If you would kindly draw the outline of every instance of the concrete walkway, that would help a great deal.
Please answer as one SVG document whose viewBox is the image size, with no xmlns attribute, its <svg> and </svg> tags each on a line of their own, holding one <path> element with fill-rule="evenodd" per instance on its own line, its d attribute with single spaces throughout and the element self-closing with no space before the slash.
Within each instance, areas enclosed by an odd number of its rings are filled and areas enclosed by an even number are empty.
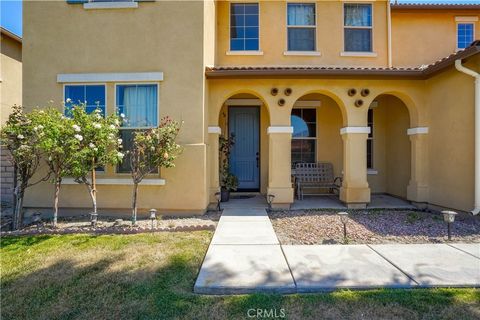
<svg viewBox="0 0 480 320">
<path fill-rule="evenodd" d="M 259 207 L 254 209 L 240 208 L 228 208 L 224 210 L 194 286 L 195 293 L 210 294 L 236 294 L 258 292 L 283 293 L 331 291 L 340 288 L 364 289 L 377 288 L 455 287 L 480 287 L 480 244 L 403 244 L 379 245 L 280 245 L 265 209 Z"/>
</svg>

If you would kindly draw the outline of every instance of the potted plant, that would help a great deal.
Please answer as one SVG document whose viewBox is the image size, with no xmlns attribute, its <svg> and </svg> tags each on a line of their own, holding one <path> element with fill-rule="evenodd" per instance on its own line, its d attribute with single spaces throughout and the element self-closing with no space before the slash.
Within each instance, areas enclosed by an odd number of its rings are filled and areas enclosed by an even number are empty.
<svg viewBox="0 0 480 320">
<path fill-rule="evenodd" d="M 238 186 L 238 178 L 227 170 L 223 176 L 222 175 L 221 190 L 221 202 L 225 202 L 229 201 L 231 191 L 236 191 Z"/>
<path fill-rule="evenodd" d="M 225 137 L 222 135 L 219 140 L 220 160 L 221 167 L 220 168 L 221 202 L 225 202 L 229 200 L 231 190 L 232 191 L 236 191 L 238 186 L 238 180 L 236 176 L 230 172 L 229 167 L 229 158 L 231 150 L 234 145 L 234 136 Z"/>
</svg>

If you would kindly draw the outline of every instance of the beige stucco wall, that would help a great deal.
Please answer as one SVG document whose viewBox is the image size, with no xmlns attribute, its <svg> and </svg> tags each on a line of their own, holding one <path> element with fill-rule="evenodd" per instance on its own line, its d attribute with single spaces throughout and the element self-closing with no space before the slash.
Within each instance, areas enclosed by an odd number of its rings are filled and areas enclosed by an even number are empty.
<svg viewBox="0 0 480 320">
<path fill-rule="evenodd" d="M 430 157 L 428 170 L 429 180 L 429 197 L 432 204 L 469 211 L 473 209 L 474 193 L 474 89 L 473 78 L 463 74 L 453 68 L 427 81 L 426 91 L 430 118 L 430 124 L 428 138 L 428 150 Z M 480 60 L 478 56 L 465 65 L 480 72 Z"/>
<path fill-rule="evenodd" d="M 12 105 L 22 105 L 22 44 L 18 41 L 2 33 L 0 37 L 0 48 L 1 52 L 0 59 L 0 114 L 1 112 L 0 123 L 2 126 L 8 118 Z"/>
<path fill-rule="evenodd" d="M 457 28 L 455 17 L 480 17 L 480 10 L 392 10 L 392 51 L 393 65 L 398 66 L 418 66 L 432 63 L 455 52 L 457 43 Z M 480 33 L 480 21 L 475 23 L 476 27 L 475 34 L 478 40 Z"/>
<path fill-rule="evenodd" d="M 159 117 L 168 115 L 184 122 L 178 141 L 184 146 L 184 152 L 178 159 L 176 168 L 162 170 L 160 175 L 152 175 L 153 178 L 165 178 L 166 186 L 141 186 L 139 204 L 141 208 L 202 212 L 207 207 L 207 154 L 205 118 L 206 81 L 204 75 L 205 64 L 213 62 L 212 26 L 204 20 L 206 16 L 210 21 L 215 13 L 213 2 L 185 1 L 180 5 L 175 1 L 140 2 L 137 9 L 85 10 L 82 5 L 69 5 L 65 1 L 47 2 L 28 2 L 24 2 L 24 43 L 26 48 L 33 48 L 24 52 L 24 104 L 29 108 L 39 105 L 45 105 L 47 101 L 53 100 L 59 104 L 63 98 L 63 85 L 56 82 L 57 73 L 163 72 L 165 81 L 159 82 Z M 100 208 L 128 208 L 131 204 L 131 186 L 99 186 L 98 199 Z M 86 207 L 90 206 L 84 186 L 66 186 L 61 191 L 60 206 Z M 26 206 L 51 207 L 53 187 L 45 183 L 32 188 L 27 195 Z M 115 83 L 107 83 L 107 113 L 114 112 Z M 115 174 L 114 168 L 107 168 L 104 177 L 110 177 L 130 179 L 129 175 Z"/>
<path fill-rule="evenodd" d="M 217 38 L 216 65 L 267 65 L 271 64 L 280 65 L 288 64 L 301 65 L 319 64 L 324 65 L 342 65 L 385 66 L 387 62 L 387 21 L 386 16 L 387 2 L 383 0 L 373 2 L 373 51 L 377 53 L 377 57 L 343 57 L 339 54 L 344 51 L 343 36 L 343 1 L 322 0 L 315 2 L 317 19 L 316 38 L 317 50 L 322 55 L 318 56 L 287 56 L 283 54 L 287 49 L 286 9 L 287 1 L 259 1 L 260 27 L 260 50 L 264 55 L 251 56 L 227 55 L 226 53 L 229 49 L 230 30 L 229 11 L 229 1 L 218 1 L 217 8 Z"/>
</svg>

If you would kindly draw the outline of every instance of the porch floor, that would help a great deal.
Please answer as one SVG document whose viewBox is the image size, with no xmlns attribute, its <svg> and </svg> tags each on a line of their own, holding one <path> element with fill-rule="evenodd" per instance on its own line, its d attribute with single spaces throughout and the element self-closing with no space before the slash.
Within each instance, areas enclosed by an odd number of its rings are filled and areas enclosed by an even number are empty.
<svg viewBox="0 0 480 320">
<path fill-rule="evenodd" d="M 347 207 L 339 200 L 338 196 L 330 195 L 332 196 L 327 195 L 323 196 L 305 196 L 303 200 L 295 200 L 291 207 L 292 210 L 315 209 L 347 209 Z M 388 195 L 382 194 L 371 194 L 371 201 L 369 205 L 367 205 L 367 209 L 415 209 L 415 207 L 407 201 L 399 198 Z"/>
<path fill-rule="evenodd" d="M 338 196 L 332 196 L 326 195 L 324 196 L 305 196 L 303 200 L 296 200 L 291 206 L 291 210 L 318 209 L 348 209 L 339 199 Z M 260 194 L 242 193 L 233 193 L 231 199 L 227 202 L 221 203 L 222 209 L 233 208 L 267 208 L 268 205 L 264 196 Z M 371 197 L 371 202 L 367 207 L 367 209 L 415 209 L 415 207 L 407 201 L 393 196 L 382 194 L 373 194 Z"/>
</svg>

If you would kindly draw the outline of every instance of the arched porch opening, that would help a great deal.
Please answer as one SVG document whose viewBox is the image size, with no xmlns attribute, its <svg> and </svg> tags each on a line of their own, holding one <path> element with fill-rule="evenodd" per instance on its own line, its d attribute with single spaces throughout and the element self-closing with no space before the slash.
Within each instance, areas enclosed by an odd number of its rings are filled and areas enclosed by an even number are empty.
<svg viewBox="0 0 480 320">
<path fill-rule="evenodd" d="M 221 129 L 221 133 L 224 138 L 233 136 L 234 145 L 231 151 L 230 157 L 228 161 L 230 172 L 238 178 L 239 182 L 238 191 L 259 192 L 263 194 L 267 194 L 268 183 L 269 161 L 269 142 L 267 130 L 270 125 L 270 118 L 268 107 L 262 98 L 250 92 L 240 92 L 232 95 L 224 101 L 218 116 L 218 124 Z M 220 159 L 218 170 L 222 171 L 222 163 L 223 159 Z M 220 185 L 222 176 L 220 172 Z"/>
<path fill-rule="evenodd" d="M 375 98 L 369 107 L 368 112 L 368 125 L 371 130 L 367 142 L 367 166 L 368 182 L 372 193 L 383 194 L 387 194 L 405 199 L 407 198 L 407 189 L 411 175 L 411 143 L 407 131 L 410 127 L 412 119 L 410 112 L 410 108 L 397 96 L 390 94 L 381 94 Z"/>
<path fill-rule="evenodd" d="M 333 177 L 341 177 L 343 172 L 343 143 L 340 131 L 343 126 L 344 120 L 344 115 L 340 106 L 332 97 L 322 93 L 309 93 L 300 97 L 293 105 L 291 112 L 291 125 L 293 129 L 291 144 L 291 159 L 292 171 L 295 175 L 295 169 L 298 163 L 330 163 L 333 167 Z M 311 190 L 312 193 L 327 193 L 334 190 L 324 189 Z"/>
</svg>

